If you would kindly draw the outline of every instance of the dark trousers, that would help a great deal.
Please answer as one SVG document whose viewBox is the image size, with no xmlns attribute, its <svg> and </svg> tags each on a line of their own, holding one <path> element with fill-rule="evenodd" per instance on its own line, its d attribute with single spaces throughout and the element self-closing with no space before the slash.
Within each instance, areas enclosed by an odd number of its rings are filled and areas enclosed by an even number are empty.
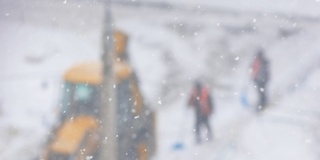
<svg viewBox="0 0 320 160">
<path fill-rule="evenodd" d="M 258 109 L 263 109 L 267 104 L 267 98 L 266 94 L 267 90 L 266 87 L 266 83 L 264 82 L 256 82 L 256 85 L 259 98 L 257 106 L 258 106 Z"/>
<path fill-rule="evenodd" d="M 201 135 L 200 130 L 202 125 L 203 126 L 207 129 L 208 133 L 208 135 L 207 135 L 209 140 L 213 139 L 212 138 L 212 132 L 210 124 L 208 118 L 208 116 L 197 116 L 196 124 L 195 128 L 196 130 L 195 135 L 196 133 L 196 142 L 199 143 L 201 142 Z"/>
</svg>

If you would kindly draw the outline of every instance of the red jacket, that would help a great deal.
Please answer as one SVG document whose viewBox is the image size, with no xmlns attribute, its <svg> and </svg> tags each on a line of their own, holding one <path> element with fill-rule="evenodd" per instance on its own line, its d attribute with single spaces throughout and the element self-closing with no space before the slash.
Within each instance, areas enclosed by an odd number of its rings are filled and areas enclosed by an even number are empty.
<svg viewBox="0 0 320 160">
<path fill-rule="evenodd" d="M 209 91 L 206 87 L 202 87 L 200 92 L 199 94 L 196 88 L 193 89 L 191 96 L 189 100 L 189 105 L 199 110 L 201 115 L 204 116 L 209 116 L 212 112 L 213 108 Z"/>
</svg>

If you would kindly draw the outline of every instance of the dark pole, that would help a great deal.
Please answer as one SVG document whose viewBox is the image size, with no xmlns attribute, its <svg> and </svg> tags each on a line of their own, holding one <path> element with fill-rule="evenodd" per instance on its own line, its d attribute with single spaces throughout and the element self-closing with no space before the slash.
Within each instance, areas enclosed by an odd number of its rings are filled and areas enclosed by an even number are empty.
<svg viewBox="0 0 320 160">
<path fill-rule="evenodd" d="M 115 80 L 113 70 L 113 34 L 111 12 L 111 0 L 105 0 L 104 3 L 105 14 L 103 26 L 103 35 L 102 39 L 103 45 L 103 53 L 102 57 L 103 67 L 103 80 L 101 96 L 101 105 L 100 109 L 101 121 L 101 128 L 102 136 L 100 142 L 100 160 L 117 160 L 117 150 L 118 146 L 117 142 L 116 111 L 115 85 Z"/>
</svg>

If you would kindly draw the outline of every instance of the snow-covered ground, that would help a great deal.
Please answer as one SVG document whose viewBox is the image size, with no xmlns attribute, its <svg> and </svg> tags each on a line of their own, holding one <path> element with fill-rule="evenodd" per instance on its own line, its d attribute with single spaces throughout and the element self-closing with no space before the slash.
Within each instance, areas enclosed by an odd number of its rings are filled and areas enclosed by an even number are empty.
<svg viewBox="0 0 320 160">
<path fill-rule="evenodd" d="M 319 2 L 315 1 L 249 1 L 235 5 L 232 0 L 211 2 L 207 1 L 182 1 L 176 0 L 165 2 L 178 7 L 171 10 L 154 7 L 123 6 L 116 4 L 113 9 L 114 25 L 126 32 L 130 37 L 129 51 L 131 62 L 138 75 L 146 101 L 157 111 L 157 134 L 158 142 L 156 160 L 171 159 L 201 159 L 205 160 L 228 159 L 305 159 L 309 160 L 318 159 L 319 145 L 318 110 L 320 72 L 319 67 L 320 54 L 319 49 L 320 34 L 318 30 L 320 23 L 317 19 Z M 101 30 L 102 8 L 98 1 L 94 3 L 69 1 L 34 1 L 38 3 L 1 1 L 0 36 L 0 110 L 0 159 L 33 159 L 44 149 L 42 145 L 49 133 L 49 126 L 54 123 L 61 80 L 61 76 L 65 69 L 79 62 L 99 59 L 101 52 L 100 34 Z M 193 129 L 194 119 L 192 110 L 187 108 L 186 101 L 193 80 L 199 77 L 203 78 L 212 90 L 216 106 L 215 113 L 211 120 L 214 131 L 214 140 L 195 146 Z M 241 106 L 240 97 L 241 91 L 246 87 L 254 104 L 254 91 L 248 77 L 248 70 L 254 51 L 263 46 L 271 63 L 271 79 L 269 91 L 271 104 L 267 110 L 257 116 L 251 109 Z M 204 12 L 200 10 L 185 10 L 179 7 L 210 7 L 223 10 L 223 12 Z M 184 144 L 183 150 L 173 150 L 173 144 L 180 142 Z M 302 6 L 298 11 L 297 6 Z"/>
<path fill-rule="evenodd" d="M 255 14 L 259 15 L 264 14 L 269 14 L 290 17 L 300 17 L 319 18 L 319 13 L 320 1 L 316 0 L 280 0 L 276 1 L 264 0 L 249 0 L 245 1 L 229 0 L 223 0 L 225 1 L 217 0 L 196 0 L 198 1 L 190 0 L 137 0 L 133 2 L 138 2 L 159 3 L 163 5 L 163 6 L 172 7 L 182 8 L 196 10 L 201 10 L 219 12 L 244 13 Z M 116 1 L 121 1 L 128 2 L 127 0 L 113 0 Z"/>
</svg>

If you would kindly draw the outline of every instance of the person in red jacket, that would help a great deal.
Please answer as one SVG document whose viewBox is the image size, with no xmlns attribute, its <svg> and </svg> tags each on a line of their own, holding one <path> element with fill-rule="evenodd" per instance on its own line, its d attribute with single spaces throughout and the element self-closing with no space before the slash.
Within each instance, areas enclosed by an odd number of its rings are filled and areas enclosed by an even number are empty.
<svg viewBox="0 0 320 160">
<path fill-rule="evenodd" d="M 267 104 L 267 98 L 266 94 L 267 90 L 267 84 L 269 80 L 269 62 L 264 55 L 264 51 L 261 49 L 259 49 L 254 59 L 251 67 L 252 69 L 252 78 L 256 88 L 259 96 L 259 100 L 257 106 L 259 110 L 264 108 Z"/>
<path fill-rule="evenodd" d="M 213 105 L 212 101 L 211 96 L 207 87 L 206 87 L 199 81 L 195 81 L 194 87 L 192 91 L 191 95 L 189 99 L 189 106 L 193 107 L 195 111 L 195 121 L 196 119 L 195 127 L 196 133 L 195 131 L 196 141 L 197 143 L 201 143 L 202 139 L 201 140 L 200 127 L 203 126 L 207 128 L 208 134 L 207 140 L 211 140 L 212 138 L 212 132 L 210 123 L 209 119 L 212 114 L 213 110 Z"/>
</svg>

